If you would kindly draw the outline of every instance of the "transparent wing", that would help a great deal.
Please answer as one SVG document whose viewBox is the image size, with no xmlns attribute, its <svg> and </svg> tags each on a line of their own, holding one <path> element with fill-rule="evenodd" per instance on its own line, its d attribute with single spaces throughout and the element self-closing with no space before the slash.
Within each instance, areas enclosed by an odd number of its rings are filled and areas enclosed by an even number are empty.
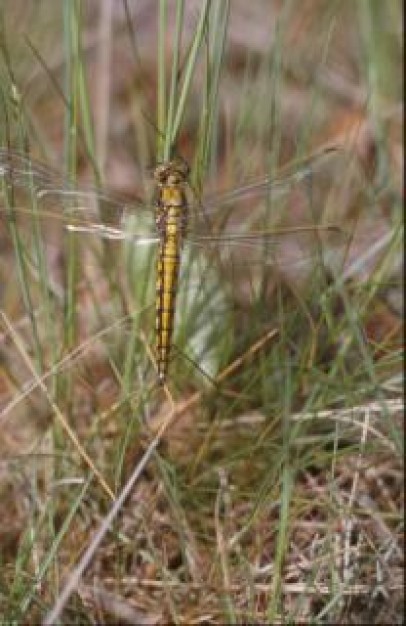
<svg viewBox="0 0 406 626">
<path fill-rule="evenodd" d="M 188 237 L 191 243 L 221 257 L 224 267 L 229 261 L 234 268 L 257 265 L 263 268 L 272 265 L 281 268 L 307 268 L 308 272 L 315 264 L 327 261 L 327 257 L 337 259 L 343 255 L 348 238 L 341 227 L 326 220 L 325 213 L 337 165 L 337 149 L 326 148 L 298 164 L 288 165 L 276 179 L 265 178 L 219 195 L 206 198 L 201 204 L 193 207 Z"/>
<path fill-rule="evenodd" d="M 209 196 L 201 201 L 191 203 L 187 240 L 191 246 L 221 255 L 222 262 L 276 264 L 278 251 L 290 249 L 282 265 L 289 263 L 289 257 L 300 256 L 302 260 L 320 253 L 320 245 L 327 234 L 339 230 L 333 225 L 323 224 L 320 208 L 324 202 L 314 192 L 316 177 L 318 190 L 320 176 L 327 173 L 336 152 L 335 148 L 328 148 L 299 163 L 288 166 L 277 179 L 264 178 L 225 193 Z M 135 201 L 93 187 L 77 188 L 48 167 L 18 152 L 0 148 L 0 179 L 4 180 L 3 193 L 22 191 L 26 196 L 21 205 L 13 196 L 14 215 L 30 228 L 33 207 L 48 233 L 54 231 L 56 224 L 75 232 L 115 240 L 125 240 L 134 245 L 155 245 L 160 241 L 155 229 L 153 206 Z M 290 244 L 280 244 L 289 235 Z"/>
<path fill-rule="evenodd" d="M 208 214 L 218 212 L 220 207 L 228 206 L 244 200 L 254 200 L 260 196 L 266 195 L 267 196 L 271 195 L 274 200 L 285 196 L 297 185 L 302 181 L 309 180 L 317 173 L 325 169 L 337 155 L 337 148 L 334 146 L 328 146 L 300 161 L 288 164 L 278 175 L 276 178 L 265 177 L 248 183 L 241 187 L 235 188 L 220 194 L 209 195 L 204 200 L 204 206 Z"/>
<path fill-rule="evenodd" d="M 150 238 L 153 243 L 157 239 L 154 224 L 152 207 L 139 201 L 115 194 L 90 186 L 79 188 L 45 165 L 18 152 L 0 148 L 0 192 L 3 198 L 0 204 L 0 211 L 5 213 L 8 207 L 13 213 L 13 219 L 17 219 L 21 226 L 29 228 L 34 215 L 48 231 L 67 227 L 73 231 L 92 234 L 109 239 L 122 239 L 128 236 L 126 224 L 128 216 L 134 213 L 143 216 L 146 231 L 139 234 L 141 243 L 146 243 Z M 131 235 L 136 240 L 136 234 Z"/>
</svg>

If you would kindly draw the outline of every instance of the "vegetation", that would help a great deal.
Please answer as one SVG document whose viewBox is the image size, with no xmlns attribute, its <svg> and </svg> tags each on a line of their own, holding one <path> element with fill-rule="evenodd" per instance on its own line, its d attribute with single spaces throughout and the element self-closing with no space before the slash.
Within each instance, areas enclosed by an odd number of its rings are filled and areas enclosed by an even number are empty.
<svg viewBox="0 0 406 626">
<path fill-rule="evenodd" d="M 401 2 L 297 1 L 118 2 L 79 0 L 63 3 L 7 0 L 0 5 L 0 103 L 1 371 L 1 615 L 4 622 L 31 623 L 229 623 L 233 622 L 400 623 L 403 617 L 402 548 L 402 219 Z M 191 165 L 190 200 L 200 219 L 214 238 L 196 251 L 185 249 L 173 352 L 166 387 L 157 383 L 154 362 L 155 255 L 151 246 L 135 246 L 135 235 L 154 225 L 151 166 L 178 154 Z M 220 194 L 258 179 L 286 181 L 226 197 Z M 221 234 L 231 239 L 218 249 L 214 244 Z"/>
</svg>

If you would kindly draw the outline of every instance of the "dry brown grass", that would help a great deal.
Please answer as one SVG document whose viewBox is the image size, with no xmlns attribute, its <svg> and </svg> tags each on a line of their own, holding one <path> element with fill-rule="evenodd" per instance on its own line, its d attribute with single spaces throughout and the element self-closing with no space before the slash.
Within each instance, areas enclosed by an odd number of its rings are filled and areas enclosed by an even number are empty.
<svg viewBox="0 0 406 626">
<path fill-rule="evenodd" d="M 28 276 L 32 307 L 24 296 L 15 245 L 0 212 L 0 291 L 2 316 L 0 388 L 1 589 L 0 612 L 4 621 L 35 623 L 45 619 L 68 581 L 74 590 L 62 614 L 61 623 L 225 623 L 230 622 L 399 623 L 403 620 L 402 303 L 400 214 L 403 163 L 400 73 L 401 62 L 400 3 L 306 2 L 232 1 L 219 94 L 217 150 L 207 185 L 223 190 L 279 167 L 289 161 L 333 142 L 340 148 L 337 165 L 314 176 L 313 191 L 319 204 L 329 200 L 323 218 L 352 232 L 340 281 L 333 274 L 310 296 L 302 275 L 284 271 L 268 282 L 261 311 L 251 312 L 245 286 L 237 281 L 235 345 L 229 350 L 220 388 L 205 387 L 175 358 L 168 395 L 144 374 L 150 341 L 147 318 L 129 317 L 138 304 L 124 260 L 115 248 L 96 250 L 104 261 L 87 265 L 87 242 L 78 254 L 84 274 L 76 293 L 77 335 L 69 342 L 64 324 L 66 250 L 62 228 L 46 225 L 47 292 L 33 263 Z M 129 4 L 137 46 L 131 45 L 122 3 L 85 1 L 82 44 L 95 130 L 95 152 L 107 187 L 134 197 L 144 195 L 145 169 L 156 160 L 155 108 L 159 89 L 157 74 L 157 4 L 147 1 Z M 10 77 L 3 59 L 1 144 L 20 148 L 24 127 L 30 140 L 31 154 L 57 165 L 63 150 L 65 105 L 49 76 L 63 86 L 65 59 L 59 3 L 23 1 L 2 8 L 7 52 L 21 99 L 13 104 Z M 197 68 L 176 147 L 191 163 L 196 155 L 204 74 L 202 63 Z M 78 145 L 79 180 L 92 178 L 83 138 L 88 130 L 82 113 Z M 195 27 L 201 3 L 186 2 L 182 54 Z M 303 191 L 292 196 L 284 226 L 292 226 L 302 219 Z M 169 59 L 174 37 L 174 22 L 169 20 L 164 46 Z M 293 239 L 279 250 L 287 262 L 297 253 Z M 75 578 L 83 554 L 89 555 L 88 567 Z M 112 502 L 132 480 L 127 498 Z M 48 71 L 30 50 L 25 35 L 42 58 Z M 15 200 L 20 210 L 28 195 L 25 191 Z M 272 339 L 265 336 L 271 326 L 279 331 Z"/>
</svg>

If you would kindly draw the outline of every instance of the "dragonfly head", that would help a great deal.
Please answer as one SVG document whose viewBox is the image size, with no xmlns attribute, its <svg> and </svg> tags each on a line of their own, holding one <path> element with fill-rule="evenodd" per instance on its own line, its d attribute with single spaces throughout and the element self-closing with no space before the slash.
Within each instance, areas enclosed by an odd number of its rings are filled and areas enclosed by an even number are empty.
<svg viewBox="0 0 406 626">
<path fill-rule="evenodd" d="M 186 161 L 179 157 L 176 158 L 176 159 L 157 165 L 154 171 L 154 179 L 157 185 L 161 187 L 168 186 L 176 186 L 184 184 L 188 182 L 188 180 L 190 169 Z"/>
</svg>

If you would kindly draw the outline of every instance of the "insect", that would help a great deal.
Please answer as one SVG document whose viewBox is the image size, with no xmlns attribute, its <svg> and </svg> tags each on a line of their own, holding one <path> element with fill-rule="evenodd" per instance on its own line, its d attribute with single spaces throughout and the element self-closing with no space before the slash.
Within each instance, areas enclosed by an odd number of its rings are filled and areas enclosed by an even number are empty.
<svg viewBox="0 0 406 626">
<path fill-rule="evenodd" d="M 156 333 L 155 348 L 158 380 L 161 385 L 166 381 L 174 331 L 175 307 L 182 255 L 185 245 L 217 253 L 222 263 L 229 250 L 241 258 L 255 257 L 256 262 L 266 266 L 275 252 L 275 239 L 293 231 L 299 235 L 313 234 L 319 242 L 322 231 L 337 230 L 334 226 L 320 226 L 310 222 L 293 228 L 275 228 L 272 222 L 275 218 L 275 206 L 280 199 L 286 199 L 298 185 L 310 180 L 315 172 L 323 169 L 336 152 L 335 148 L 327 148 L 310 157 L 298 166 L 291 167 L 279 178 L 272 180 L 265 178 L 231 191 L 209 197 L 201 202 L 190 202 L 189 167 L 184 160 L 177 158 L 157 166 L 154 171 L 155 193 L 154 210 L 142 203 L 128 205 L 116 196 L 91 188 L 80 190 L 70 185 L 44 165 L 12 150 L 0 149 L 0 176 L 6 184 L 32 191 L 38 202 L 53 199 L 52 216 L 62 218 L 69 231 L 95 235 L 108 239 L 128 240 L 134 246 L 156 245 L 158 249 L 156 260 Z M 125 219 L 130 215 L 140 215 L 146 212 L 153 218 L 145 233 L 128 232 Z M 91 207 L 90 200 L 108 206 L 102 220 L 95 206 Z"/>
<path fill-rule="evenodd" d="M 188 218 L 187 201 L 185 190 L 189 174 L 189 169 L 186 163 L 179 160 L 158 166 L 155 170 L 154 176 L 158 189 L 158 193 L 156 205 L 156 225 L 160 240 L 156 271 L 156 354 L 159 383 L 164 383 L 168 366 L 173 330 L 175 303 L 179 273 L 181 252 L 187 229 Z"/>
</svg>

